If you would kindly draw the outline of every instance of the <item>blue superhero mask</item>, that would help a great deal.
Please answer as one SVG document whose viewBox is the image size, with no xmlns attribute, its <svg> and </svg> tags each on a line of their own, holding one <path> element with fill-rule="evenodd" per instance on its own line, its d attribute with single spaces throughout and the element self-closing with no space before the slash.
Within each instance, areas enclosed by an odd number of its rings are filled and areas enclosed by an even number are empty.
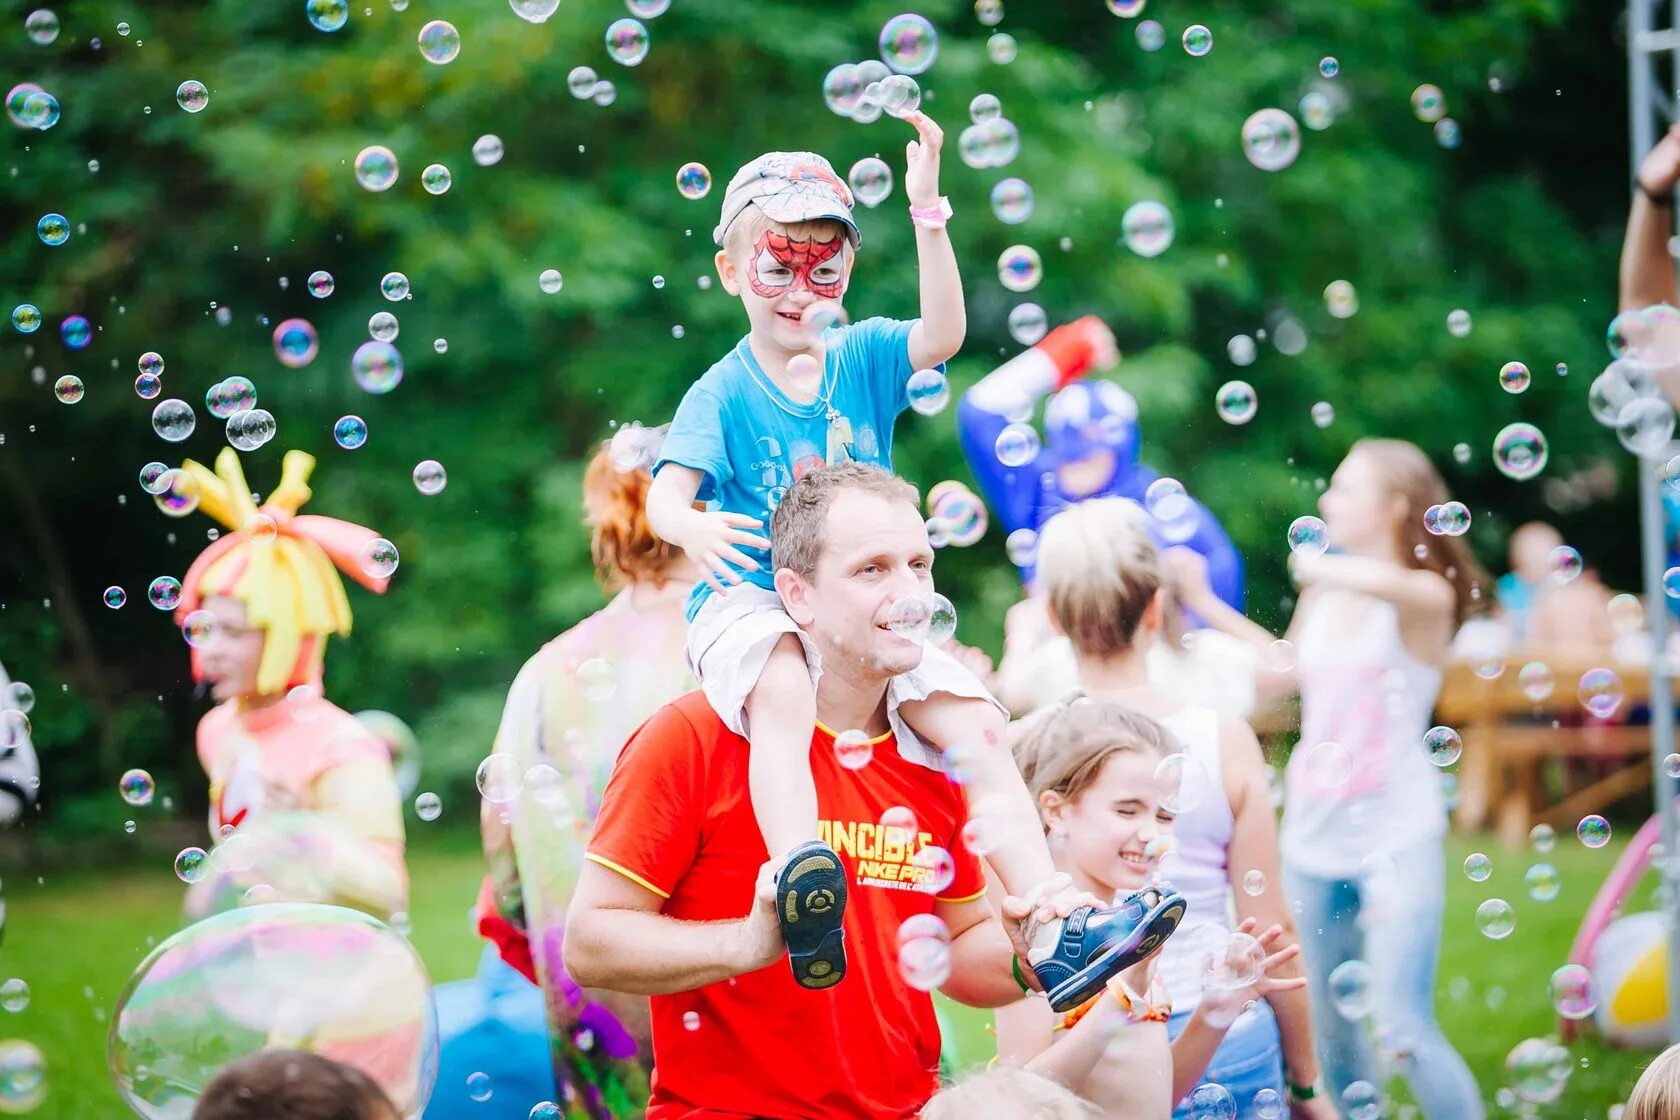
<svg viewBox="0 0 1680 1120">
<path fill-rule="evenodd" d="M 1101 481 L 1090 493 L 1103 492 L 1118 477 L 1132 473 L 1138 466 L 1140 447 L 1137 404 L 1132 396 L 1113 382 L 1100 379 L 1088 379 L 1072 383 L 1054 395 L 1046 406 L 1044 424 L 1046 443 L 1057 464 L 1072 464 L 1086 459 L 1096 452 L 1107 451 L 1113 454 L 1114 467 L 1108 478 Z"/>
</svg>

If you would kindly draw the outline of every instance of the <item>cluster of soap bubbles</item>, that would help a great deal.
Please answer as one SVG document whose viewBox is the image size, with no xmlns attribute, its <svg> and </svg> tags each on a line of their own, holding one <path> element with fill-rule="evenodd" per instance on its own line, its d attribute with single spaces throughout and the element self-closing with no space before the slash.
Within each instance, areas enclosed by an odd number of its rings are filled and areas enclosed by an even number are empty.
<svg viewBox="0 0 1680 1120">
<path fill-rule="evenodd" d="M 1438 86 L 1426 83 L 1415 88 L 1411 95 L 1412 108 L 1417 119 L 1432 126 L 1437 143 L 1442 147 L 1450 149 L 1458 147 L 1460 140 L 1460 128 L 1456 121 L 1446 115 L 1446 97 Z"/>
<path fill-rule="evenodd" d="M 1455 500 L 1429 506 L 1425 511 L 1423 519 L 1424 528 L 1432 535 L 1456 537 L 1464 535 L 1470 529 L 1472 517 L 1469 509 L 1461 502 Z"/>
<path fill-rule="evenodd" d="M 16 85 L 7 93 L 5 103 L 8 117 L 15 127 L 42 131 L 52 128 L 60 120 L 61 108 L 56 97 L 34 82 L 24 82 Z"/>
<path fill-rule="evenodd" d="M 591 100 L 598 105 L 604 107 L 613 103 L 616 99 L 616 86 L 609 80 L 601 79 L 592 67 L 585 65 L 575 66 L 569 73 L 567 80 L 568 92 L 577 100 Z M 498 140 L 496 160 L 500 158 L 500 144 Z M 475 146 L 475 159 L 478 152 Z"/>
<path fill-rule="evenodd" d="M 1610 323 L 1606 341 L 1613 360 L 1589 387 L 1589 408 L 1596 421 L 1615 430 L 1622 445 L 1634 454 L 1648 458 L 1663 455 L 1674 435 L 1676 418 L 1659 385 L 1659 378 L 1680 365 L 1680 310 L 1662 304 L 1621 313 Z"/>
</svg>

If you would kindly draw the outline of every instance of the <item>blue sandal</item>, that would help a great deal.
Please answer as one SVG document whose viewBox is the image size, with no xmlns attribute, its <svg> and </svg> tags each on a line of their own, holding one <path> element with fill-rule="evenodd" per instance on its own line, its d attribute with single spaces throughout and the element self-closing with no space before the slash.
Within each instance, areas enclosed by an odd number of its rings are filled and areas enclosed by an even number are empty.
<svg viewBox="0 0 1680 1120">
<path fill-rule="evenodd" d="M 1053 955 L 1031 966 L 1043 985 L 1053 1010 L 1060 1014 L 1079 1007 L 1104 987 L 1110 978 L 1151 955 L 1177 928 L 1187 910 L 1186 900 L 1169 886 L 1151 886 L 1134 892 L 1115 907 L 1103 909 L 1088 906 L 1075 910 L 1065 920 Z"/>
</svg>

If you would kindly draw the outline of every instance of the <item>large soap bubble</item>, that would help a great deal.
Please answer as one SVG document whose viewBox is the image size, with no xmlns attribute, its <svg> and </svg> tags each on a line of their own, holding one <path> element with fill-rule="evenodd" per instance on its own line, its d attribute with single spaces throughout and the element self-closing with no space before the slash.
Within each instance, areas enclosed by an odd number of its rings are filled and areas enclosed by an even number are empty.
<svg viewBox="0 0 1680 1120">
<path fill-rule="evenodd" d="M 423 963 L 406 940 L 378 920 L 354 910 L 322 905 L 285 903 L 253 906 L 216 915 L 180 931 L 155 949 L 137 969 L 117 1003 L 108 1040 L 107 1065 L 126 1103 L 144 1120 L 188 1120 L 200 1093 L 226 1063 L 266 1049 L 305 1049 L 361 1069 L 382 1087 L 406 1119 L 421 1115 L 438 1073 L 438 1036 L 431 984 Z"/>
</svg>

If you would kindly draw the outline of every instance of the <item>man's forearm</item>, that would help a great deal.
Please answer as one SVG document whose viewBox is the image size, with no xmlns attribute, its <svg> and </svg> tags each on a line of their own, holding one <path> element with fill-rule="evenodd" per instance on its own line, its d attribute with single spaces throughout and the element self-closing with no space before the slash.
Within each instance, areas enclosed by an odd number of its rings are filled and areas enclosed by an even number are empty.
<svg viewBox="0 0 1680 1120">
<path fill-rule="evenodd" d="M 1622 310 L 1638 309 L 1660 303 L 1676 303 L 1675 263 L 1668 250 L 1671 227 L 1672 207 L 1659 207 L 1636 186 L 1620 263 L 1619 306 Z"/>
<path fill-rule="evenodd" d="M 717 922 L 689 922 L 637 910 L 598 909 L 568 914 L 562 956 L 568 974 L 581 986 L 641 995 L 664 995 L 689 991 L 743 974 L 758 966 L 749 961 L 742 934 L 744 920 Z"/>
<path fill-rule="evenodd" d="M 959 1003 L 978 1008 L 995 1008 L 1010 1004 L 1025 997 L 1012 972 L 1013 951 L 1008 938 L 996 921 L 984 921 L 962 932 L 950 943 L 951 977 L 941 988 L 942 993 Z"/>
</svg>

